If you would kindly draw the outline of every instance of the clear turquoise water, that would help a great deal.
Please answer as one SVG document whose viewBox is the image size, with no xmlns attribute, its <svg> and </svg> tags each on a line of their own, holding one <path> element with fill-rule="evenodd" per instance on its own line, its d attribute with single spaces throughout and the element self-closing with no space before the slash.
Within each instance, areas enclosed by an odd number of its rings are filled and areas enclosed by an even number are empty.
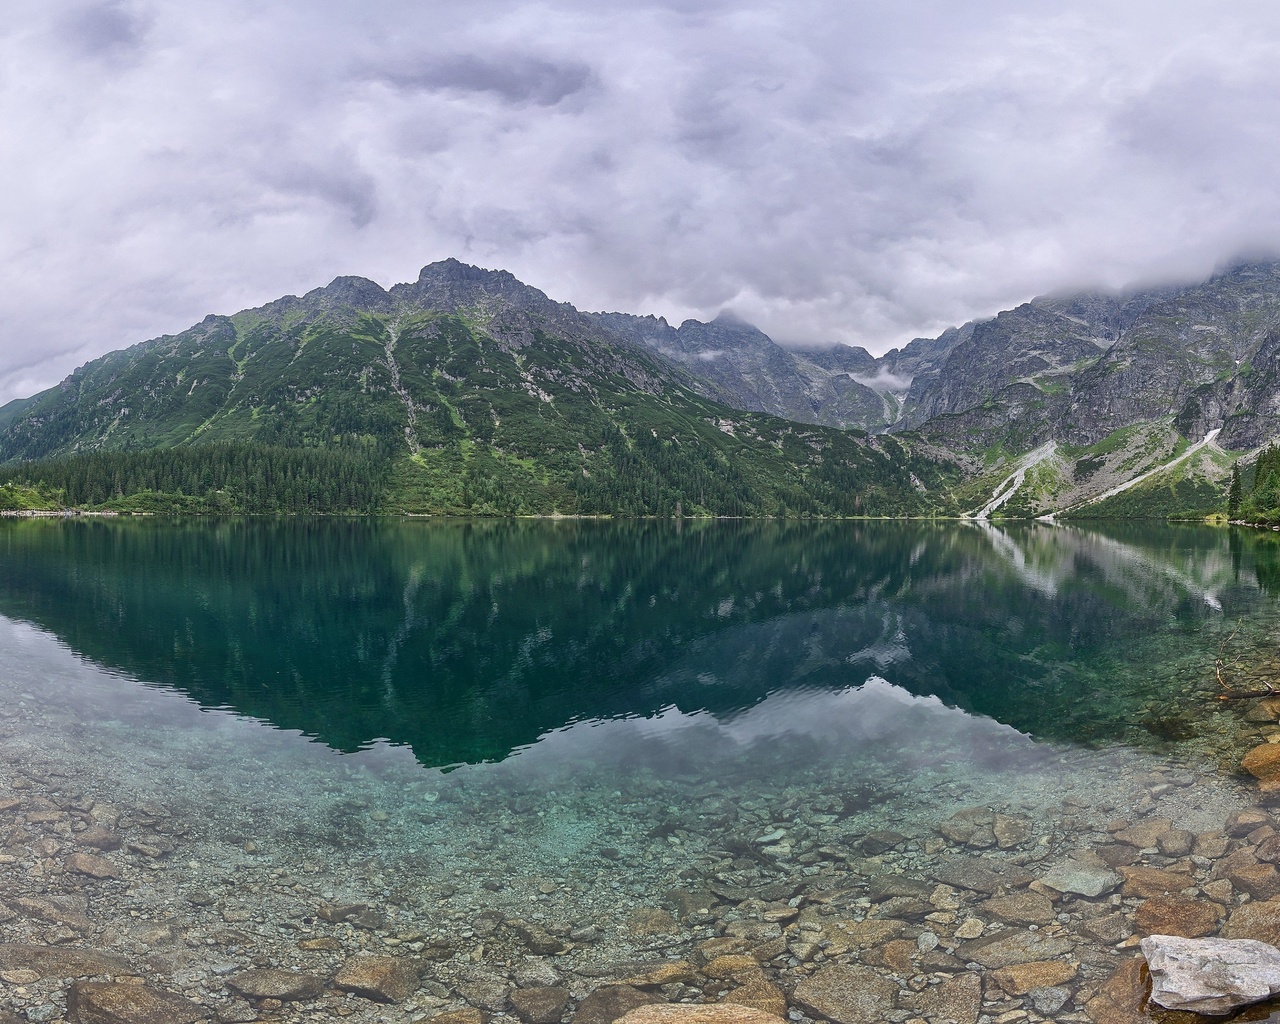
<svg viewBox="0 0 1280 1024">
<path fill-rule="evenodd" d="M 226 520 L 0 522 L 0 734 L 10 763 L 71 775 L 82 789 L 125 802 L 157 801 L 190 823 L 181 855 L 210 873 L 202 884 L 230 887 L 246 841 L 271 863 L 314 878 L 329 896 L 355 900 L 409 891 L 409 905 L 491 907 L 576 924 L 591 920 L 616 937 L 627 912 L 697 871 L 748 854 L 766 878 L 824 872 L 824 851 L 889 827 L 911 838 L 899 867 L 923 870 L 938 822 L 965 806 L 994 806 L 1028 817 L 1037 833 L 1023 858 L 1057 857 L 1155 793 L 1184 828 L 1214 829 L 1245 794 L 1230 769 L 1250 734 L 1234 705 L 1217 702 L 1213 661 L 1224 651 L 1244 669 L 1262 662 L 1276 631 L 1280 549 L 1271 536 L 1202 528 L 879 523 L 413 522 Z"/>
<path fill-rule="evenodd" d="M 1094 743 L 1170 731 L 1166 719 L 1209 681 L 1216 648 L 1237 622 L 1269 623 L 1278 553 L 1270 538 L 1194 528 L 1087 530 L 1036 525 L 999 528 L 968 525 L 278 521 L 230 520 L 215 522 L 11 522 L 0 524 L 0 615 L 37 626 L 86 660 L 113 673 L 314 738 L 337 750 L 357 751 L 379 740 L 409 747 L 425 767 L 500 760 L 570 723 L 653 716 L 667 707 L 731 720 L 770 697 L 830 696 L 876 678 L 1041 739 Z"/>
</svg>

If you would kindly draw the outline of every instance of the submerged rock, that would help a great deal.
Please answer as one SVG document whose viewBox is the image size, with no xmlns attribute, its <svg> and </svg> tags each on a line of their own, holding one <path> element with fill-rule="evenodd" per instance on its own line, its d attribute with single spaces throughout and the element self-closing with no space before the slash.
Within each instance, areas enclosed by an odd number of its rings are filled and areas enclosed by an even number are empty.
<svg viewBox="0 0 1280 1024">
<path fill-rule="evenodd" d="M 877 1024 L 884 1020 L 885 1013 L 893 1008 L 898 994 L 898 986 L 870 970 L 859 966 L 831 965 L 820 969 L 797 986 L 793 995 L 794 1002 L 805 1010 L 840 1024 Z"/>
<path fill-rule="evenodd" d="M 190 1024 L 215 1017 L 213 1011 L 180 996 L 155 990 L 143 985 L 112 983 L 80 982 L 67 991 L 67 1017 L 74 1024 Z"/>
<path fill-rule="evenodd" d="M 1162 836 L 1171 831 L 1172 823 L 1170 819 L 1162 818 L 1152 818 L 1131 825 L 1114 833 L 1114 838 L 1121 842 L 1129 844 L 1139 849 L 1155 847 Z"/>
<path fill-rule="evenodd" d="M 1009 995 L 1018 996 L 1024 995 L 1036 989 L 1061 986 L 1075 979 L 1079 969 L 1076 964 L 1060 960 L 1046 960 L 1019 964 L 996 970 L 991 973 L 992 980 Z"/>
<path fill-rule="evenodd" d="M 1070 988 L 1058 986 L 1033 989 L 1029 994 L 1034 1006 L 1039 1013 L 1047 1015 L 1057 1013 L 1071 997 L 1072 993 Z"/>
<path fill-rule="evenodd" d="M 88 829 L 76 836 L 76 841 L 81 845 L 91 847 L 103 851 L 109 851 L 117 849 L 121 846 L 122 841 L 118 835 L 100 826 L 95 826 Z"/>
<path fill-rule="evenodd" d="M 1243 904 L 1232 911 L 1226 925 L 1222 931 L 1222 937 L 1228 939 L 1253 939 L 1280 947 L 1280 901 L 1259 901 Z"/>
<path fill-rule="evenodd" d="M 88 949 L 53 947 L 19 943 L 0 944 L 0 970 L 33 969 L 45 978 L 71 978 L 93 976 L 133 974 L 134 967 L 129 960 L 117 954 Z"/>
<path fill-rule="evenodd" d="M 1264 743 L 1250 750 L 1242 759 L 1242 767 L 1259 780 L 1260 788 L 1264 791 L 1269 791 L 1280 787 L 1280 744 Z"/>
<path fill-rule="evenodd" d="M 949 978 L 937 985 L 928 987 L 919 993 L 904 997 L 904 1001 L 919 1015 L 931 1018 L 940 1018 L 960 1024 L 976 1024 L 982 1000 L 982 982 L 980 976 L 974 973 L 964 973 Z"/>
<path fill-rule="evenodd" d="M 1069 859 L 1052 867 L 1039 881 L 1060 893 L 1068 893 L 1095 898 L 1113 890 L 1121 883 L 1121 877 L 1101 861 L 1093 862 L 1083 860 Z"/>
<path fill-rule="evenodd" d="M 996 845 L 997 841 L 994 829 L 995 812 L 987 808 L 978 807 L 962 810 L 938 825 L 938 832 L 951 842 L 979 849 Z"/>
<path fill-rule="evenodd" d="M 490 971 L 477 971 L 466 980 L 455 985 L 458 991 L 469 1003 L 482 1009 L 495 1013 L 503 1012 L 506 1008 L 511 987 L 505 978 Z"/>
<path fill-rule="evenodd" d="M 678 931 L 678 924 L 672 914 L 665 909 L 644 907 L 633 911 L 628 921 L 627 927 L 630 934 L 642 937 L 670 934 Z"/>
<path fill-rule="evenodd" d="M 488 1014 L 481 1010 L 469 1007 L 439 1014 L 430 1018 L 429 1024 L 487 1024 Z"/>
<path fill-rule="evenodd" d="M 1236 868 L 1229 873 L 1228 878 L 1237 890 L 1246 893 L 1253 899 L 1265 901 L 1280 896 L 1280 874 L 1273 863 L 1256 863 L 1251 865 L 1244 865 Z"/>
<path fill-rule="evenodd" d="M 420 982 L 419 972 L 402 958 L 379 956 L 358 956 L 350 959 L 341 967 L 333 979 L 335 987 L 378 1002 L 397 1002 L 406 998 L 418 989 Z"/>
<path fill-rule="evenodd" d="M 1191 832 L 1179 829 L 1167 831 L 1157 838 L 1156 845 L 1162 855 L 1173 857 L 1182 857 L 1190 854 L 1196 841 L 1196 836 Z"/>
<path fill-rule="evenodd" d="M 1201 1014 L 1224 1015 L 1239 1007 L 1262 1001 L 1280 992 L 1280 949 L 1255 940 L 1193 939 L 1170 936 L 1152 936 L 1142 940 L 1141 948 L 1149 966 L 1152 984 L 1151 1000 L 1166 1009 L 1187 1010 Z"/>
<path fill-rule="evenodd" d="M 514 990 L 510 995 L 510 1004 L 517 1016 L 526 1024 L 557 1024 L 563 1017 L 571 995 L 567 989 L 555 986 L 539 986 Z"/>
<path fill-rule="evenodd" d="M 306 1000 L 315 998 L 324 992 L 325 985 L 324 980 L 316 976 L 290 970 L 265 968 L 248 970 L 226 980 L 227 988 L 250 999 L 275 999 L 283 1001 Z"/>
<path fill-rule="evenodd" d="M 966 961 L 973 961 L 987 968 L 996 969 L 1053 958 L 1070 951 L 1074 945 L 1069 938 L 1059 935 L 1048 935 L 1042 932 L 1018 929 L 1008 929 L 962 944 L 957 951 L 959 956 Z"/>
<path fill-rule="evenodd" d="M 579 1005 L 574 1017 L 575 1024 L 611 1024 L 631 1011 L 640 1007 L 660 1002 L 659 998 L 629 986 L 621 985 L 612 985 L 596 989 L 585 997 Z"/>
<path fill-rule="evenodd" d="M 786 1014 L 788 1007 L 786 996 L 779 987 L 772 983 L 761 972 L 738 978 L 739 984 L 722 1000 L 727 1003 L 745 1006 L 781 1016 Z"/>
<path fill-rule="evenodd" d="M 1002 890 L 1011 890 L 1024 887 L 1033 880 L 1033 876 L 1023 868 L 999 860 L 962 856 L 952 856 L 944 859 L 934 872 L 934 878 L 941 883 L 990 895 L 994 895 Z"/>
<path fill-rule="evenodd" d="M 109 860 L 105 858 L 85 853 L 73 853 L 64 860 L 64 866 L 67 871 L 85 875 L 98 880 L 120 878 L 119 868 Z"/>
<path fill-rule="evenodd" d="M 635 1009 L 618 1019 L 618 1024 L 785 1024 L 784 1019 L 769 1013 L 743 1006 L 725 1003 L 714 1005 L 656 1004 Z"/>
<path fill-rule="evenodd" d="M 992 898 L 978 905 L 978 911 L 989 915 L 996 920 L 1006 923 L 1019 924 L 1047 924 L 1055 920 L 1055 913 L 1052 901 L 1041 893 L 1025 890 L 1009 896 Z"/>
<path fill-rule="evenodd" d="M 1190 874 L 1151 867 L 1123 867 L 1119 869 L 1124 879 L 1122 893 L 1127 896 L 1150 897 L 1176 893 L 1192 886 L 1195 882 Z"/>
<path fill-rule="evenodd" d="M 1132 959 L 1122 963 L 1085 1006 L 1086 1011 L 1095 1024 L 1136 1024 L 1147 1019 L 1142 1009 L 1146 999 L 1146 982 L 1143 969 L 1143 960 Z"/>
<path fill-rule="evenodd" d="M 639 989 L 644 988 L 656 988 L 673 983 L 692 984 L 697 980 L 697 972 L 693 965 L 685 960 L 656 965 L 619 981 L 619 984 Z"/>
<path fill-rule="evenodd" d="M 1210 935 L 1218 930 L 1222 911 L 1218 905 L 1207 901 L 1195 900 L 1180 896 L 1159 896 L 1148 899 L 1137 909 L 1136 920 L 1138 928 L 1149 935 L 1168 935 L 1189 938 L 1195 938 Z"/>
</svg>

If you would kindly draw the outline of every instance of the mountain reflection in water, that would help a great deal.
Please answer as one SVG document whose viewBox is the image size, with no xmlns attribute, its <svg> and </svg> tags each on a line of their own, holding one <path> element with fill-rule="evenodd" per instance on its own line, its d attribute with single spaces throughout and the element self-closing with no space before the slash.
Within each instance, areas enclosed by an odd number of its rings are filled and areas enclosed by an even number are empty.
<svg viewBox="0 0 1280 1024">
<path fill-rule="evenodd" d="M 1280 559 L 1272 536 L 1204 528 L 886 523 L 745 523 L 277 520 L 0 522 L 0 613 L 54 633 L 78 654 L 111 670 L 354 751 L 378 739 L 408 745 L 425 765 L 498 760 L 573 722 L 671 714 L 705 728 L 699 712 L 759 730 L 816 729 L 821 719 L 801 709 L 854 705 L 788 701 L 785 694 L 835 695 L 886 683 L 1043 739 L 1099 741 L 1118 736 L 1176 691 L 1203 683 L 1185 668 L 1160 670 L 1181 649 L 1193 665 L 1211 666 L 1221 633 L 1236 617 L 1269 605 Z"/>
</svg>

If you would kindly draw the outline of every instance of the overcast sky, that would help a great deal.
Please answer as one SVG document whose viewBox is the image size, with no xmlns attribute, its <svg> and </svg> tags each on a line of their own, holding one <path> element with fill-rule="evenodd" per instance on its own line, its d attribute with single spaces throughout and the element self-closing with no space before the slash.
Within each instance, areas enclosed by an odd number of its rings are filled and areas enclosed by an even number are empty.
<svg viewBox="0 0 1280 1024">
<path fill-rule="evenodd" d="M 1280 247 L 1280 5 L 1269 3 L 928 1 L 556 0 L 529 4 L 419 0 L 212 0 L 8 0 L 0 27 L 0 403 L 45 388 L 97 354 L 354 273 L 390 286 L 445 256 L 504 270 L 580 307 L 708 318 L 727 306 L 783 341 L 850 341 L 876 351 L 1065 287 L 1201 277 L 1238 251 Z"/>
</svg>

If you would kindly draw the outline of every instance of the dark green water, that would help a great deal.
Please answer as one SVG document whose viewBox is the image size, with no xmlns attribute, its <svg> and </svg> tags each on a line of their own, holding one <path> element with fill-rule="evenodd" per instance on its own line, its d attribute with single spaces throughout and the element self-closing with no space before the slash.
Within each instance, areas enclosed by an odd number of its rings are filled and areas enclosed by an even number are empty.
<svg viewBox="0 0 1280 1024">
<path fill-rule="evenodd" d="M 1185 738 L 1211 689 L 1213 657 L 1241 620 L 1247 637 L 1269 626 L 1280 572 L 1280 548 L 1269 534 L 1145 526 L 1082 530 L 1067 527 L 887 524 L 272 521 L 220 521 L 8 521 L 0 524 L 0 615 L 46 630 L 83 658 L 129 679 L 186 693 L 203 707 L 227 709 L 353 752 L 381 739 L 409 747 L 427 767 L 499 760 L 572 722 L 653 716 L 667 707 L 729 720 L 770 696 L 837 693 L 877 679 L 1044 740 L 1094 743 Z"/>
<path fill-rule="evenodd" d="M 1259 796 L 1238 771 L 1242 751 L 1280 730 L 1249 701 L 1218 701 L 1215 659 L 1237 683 L 1270 677 L 1280 614 L 1280 535 L 1199 528 L 887 523 L 720 523 L 0 520 L 0 789 L 23 793 L 23 807 L 88 807 L 144 841 L 111 853 L 127 877 L 95 888 L 92 905 L 114 947 L 136 952 L 132 915 L 170 923 L 192 976 L 219 995 L 227 971 L 271 962 L 331 973 L 336 955 L 297 948 L 298 935 L 334 934 L 352 948 L 430 954 L 422 1013 L 454 1004 L 477 971 L 522 984 L 567 978 L 580 994 L 644 961 L 691 959 L 708 939 L 784 940 L 783 928 L 760 915 L 809 913 L 767 959 L 785 974 L 819 963 L 809 928 L 893 914 L 912 949 L 962 955 L 971 920 L 985 936 L 985 892 L 971 865 L 998 858 L 1038 879 L 1085 851 L 1115 848 L 1115 831 L 1132 821 L 1209 834 Z M 1058 998 L 1070 1022 L 1127 952 L 1076 927 L 1114 902 L 1056 903 L 1081 969 L 1073 1002 Z M 14 830 L 4 848 L 7 877 L 59 885 L 67 875 Z M 373 932 L 315 918 L 325 903 L 374 907 Z M 901 875 L 922 883 L 930 901 L 877 898 L 876 878 Z M 41 921 L 4 923 L 6 941 L 30 941 Z M 885 1021 L 911 1020 L 906 989 Z M 172 845 L 168 857 L 145 853 L 154 839 Z M 550 945 L 512 922 L 547 928 Z M 1149 864 L 1175 863 L 1152 849 Z"/>
</svg>

